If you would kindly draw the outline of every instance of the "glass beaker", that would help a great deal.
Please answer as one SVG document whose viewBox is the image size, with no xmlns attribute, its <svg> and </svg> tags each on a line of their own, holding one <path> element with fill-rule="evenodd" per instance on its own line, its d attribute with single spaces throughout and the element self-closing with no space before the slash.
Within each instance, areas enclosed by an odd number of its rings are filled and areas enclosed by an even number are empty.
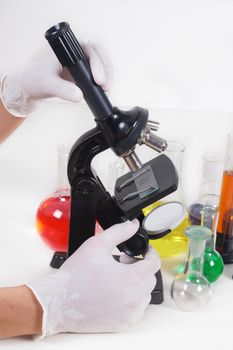
<svg viewBox="0 0 233 350">
<path fill-rule="evenodd" d="M 68 248 L 69 220 L 70 222 L 70 187 L 67 175 L 67 168 L 69 152 L 70 148 L 68 144 L 64 144 L 58 147 L 58 165 L 57 188 L 53 194 L 41 202 L 36 214 L 36 227 L 43 241 L 53 250 L 61 252 L 66 252 Z M 96 233 L 100 232 L 103 230 L 96 221 Z"/>
<path fill-rule="evenodd" d="M 107 191 L 112 195 L 114 195 L 114 193 L 116 181 L 118 178 L 126 173 L 127 170 L 126 165 L 123 159 L 119 157 L 114 161 L 109 163 L 108 166 L 108 170 L 107 187 Z"/>
<path fill-rule="evenodd" d="M 187 239 L 185 233 L 185 229 L 190 225 L 188 212 L 181 224 L 165 236 L 159 239 L 155 240 L 150 240 L 150 244 L 154 247 L 161 257 L 167 257 L 177 255 L 186 252 L 188 248 Z M 176 141 L 169 140 L 167 148 L 164 153 L 171 159 L 177 170 L 179 179 L 178 189 L 173 193 L 154 203 L 143 209 L 143 213 L 146 217 L 153 209 L 162 204 L 172 201 L 176 201 L 181 202 L 186 209 L 186 206 L 182 188 L 182 172 L 183 156 L 185 148 L 182 144 Z"/>
<path fill-rule="evenodd" d="M 189 238 L 189 255 L 186 273 L 180 274 L 176 276 L 172 284 L 171 291 L 171 296 L 176 305 L 181 309 L 187 311 L 194 311 L 206 305 L 210 299 L 211 293 L 211 289 L 210 285 L 208 281 L 203 274 L 204 254 L 206 242 L 212 235 L 212 231 L 208 228 L 204 226 L 191 226 L 186 229 L 186 233 Z"/>
<path fill-rule="evenodd" d="M 202 181 L 199 196 L 188 208 L 189 215 L 190 219 L 192 225 L 200 225 L 201 221 L 202 211 L 203 207 L 208 205 L 217 208 L 219 205 L 219 199 L 220 195 L 221 183 L 223 168 L 223 159 L 218 155 L 214 153 L 208 153 L 202 156 L 203 160 Z"/>
<path fill-rule="evenodd" d="M 225 158 L 224 168 L 219 206 L 220 210 L 219 219 L 217 229 L 217 242 L 216 246 L 223 259 L 224 263 L 233 263 L 233 135 L 228 135 L 227 146 Z"/>
</svg>

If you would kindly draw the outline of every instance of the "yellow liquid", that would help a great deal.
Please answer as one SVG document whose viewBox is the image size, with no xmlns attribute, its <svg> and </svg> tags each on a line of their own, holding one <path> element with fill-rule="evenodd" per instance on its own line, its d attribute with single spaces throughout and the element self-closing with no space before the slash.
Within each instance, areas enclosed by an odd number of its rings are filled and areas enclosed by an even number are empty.
<svg viewBox="0 0 233 350">
<path fill-rule="evenodd" d="M 181 223 L 180 225 L 175 228 L 175 229 L 165 236 L 159 239 L 155 240 L 150 240 L 150 244 L 154 247 L 160 256 L 161 257 L 168 257 L 178 255 L 187 252 L 188 248 L 188 240 L 186 235 L 185 234 L 185 230 L 190 224 L 188 213 L 185 218 Z M 165 204 L 165 202 L 159 201 L 157 202 L 152 204 L 142 210 L 144 215 L 146 216 L 148 215 L 150 211 L 162 204 Z"/>
</svg>

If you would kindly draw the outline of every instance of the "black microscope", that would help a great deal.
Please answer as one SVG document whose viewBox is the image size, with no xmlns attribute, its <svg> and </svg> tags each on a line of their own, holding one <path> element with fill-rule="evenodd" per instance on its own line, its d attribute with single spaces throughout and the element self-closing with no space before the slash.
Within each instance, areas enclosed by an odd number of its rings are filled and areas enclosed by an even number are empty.
<svg viewBox="0 0 233 350">
<path fill-rule="evenodd" d="M 141 163 L 135 152 L 135 146 L 144 144 L 159 152 L 166 150 L 167 142 L 151 131 L 158 131 L 158 122 L 148 121 L 148 110 L 140 107 L 135 107 L 127 112 L 112 106 L 103 89 L 94 82 L 89 63 L 79 43 L 70 28 L 69 23 L 63 22 L 50 28 L 44 35 L 63 67 L 67 68 L 75 83 L 82 90 L 84 99 L 95 117 L 96 127 L 83 134 L 74 144 L 69 155 L 68 168 L 68 177 L 71 188 L 71 198 L 69 240 L 68 252 L 56 252 L 51 262 L 52 267 L 59 268 L 68 256 L 73 254 L 82 243 L 94 234 L 96 219 L 104 230 L 115 224 L 136 218 L 143 224 L 143 218 L 142 209 L 164 197 L 177 189 L 178 183 L 177 171 L 169 158 L 163 154 L 156 157 L 145 164 Z M 91 163 L 94 157 L 109 148 L 118 156 L 123 158 L 131 171 L 117 179 L 115 187 L 115 195 L 111 196 L 107 191 L 92 167 Z M 143 256 L 148 249 L 149 235 L 142 224 L 137 233 L 131 238 L 118 246 L 119 250 L 131 256 Z M 161 273 L 157 273 L 157 285 L 152 294 L 152 303 L 157 304 L 162 302 L 163 296 Z M 150 235 L 150 239 L 160 238 L 171 231 L 166 230 L 157 235 Z"/>
</svg>

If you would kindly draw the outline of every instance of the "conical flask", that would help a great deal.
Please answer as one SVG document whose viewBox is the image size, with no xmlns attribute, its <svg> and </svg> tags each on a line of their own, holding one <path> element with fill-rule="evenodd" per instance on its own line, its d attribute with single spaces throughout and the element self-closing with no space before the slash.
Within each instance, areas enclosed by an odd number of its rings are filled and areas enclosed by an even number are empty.
<svg viewBox="0 0 233 350">
<path fill-rule="evenodd" d="M 159 239 L 150 241 L 150 244 L 154 247 L 161 257 L 165 257 L 174 256 L 186 252 L 188 248 L 187 237 L 185 234 L 185 230 L 190 224 L 189 219 L 188 212 L 187 212 L 184 219 L 181 224 L 165 236 Z M 184 198 L 182 186 L 182 174 L 183 156 L 185 149 L 181 143 L 174 141 L 169 140 L 167 149 L 164 153 L 171 159 L 176 168 L 178 173 L 179 181 L 178 189 L 173 193 L 169 195 L 147 207 L 142 210 L 145 216 L 149 214 L 152 210 L 158 206 L 172 201 L 176 201 L 181 202 L 184 206 L 186 208 L 185 198 Z"/>
<path fill-rule="evenodd" d="M 67 175 L 67 168 L 69 152 L 70 148 L 68 144 L 64 144 L 58 147 L 58 165 L 57 188 L 54 193 L 41 202 L 36 213 L 36 227 L 42 240 L 53 250 L 61 252 L 66 252 L 68 248 L 69 220 L 70 222 L 70 187 Z M 96 233 L 97 233 L 103 230 L 96 221 Z"/>
</svg>

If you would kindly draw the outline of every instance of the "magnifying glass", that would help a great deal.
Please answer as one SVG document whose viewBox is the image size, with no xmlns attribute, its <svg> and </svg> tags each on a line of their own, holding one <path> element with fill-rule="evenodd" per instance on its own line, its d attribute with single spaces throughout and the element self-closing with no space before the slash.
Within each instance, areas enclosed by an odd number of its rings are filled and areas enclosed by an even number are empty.
<svg viewBox="0 0 233 350">
<path fill-rule="evenodd" d="M 140 228 L 136 235 L 131 238 L 122 244 L 123 250 L 127 255 L 133 256 L 144 255 L 148 248 L 148 244 L 150 239 L 155 240 L 163 237 L 179 226 L 184 219 L 186 214 L 186 210 L 183 204 L 179 202 L 173 201 L 161 205 L 152 210 L 143 220 Z"/>
</svg>

